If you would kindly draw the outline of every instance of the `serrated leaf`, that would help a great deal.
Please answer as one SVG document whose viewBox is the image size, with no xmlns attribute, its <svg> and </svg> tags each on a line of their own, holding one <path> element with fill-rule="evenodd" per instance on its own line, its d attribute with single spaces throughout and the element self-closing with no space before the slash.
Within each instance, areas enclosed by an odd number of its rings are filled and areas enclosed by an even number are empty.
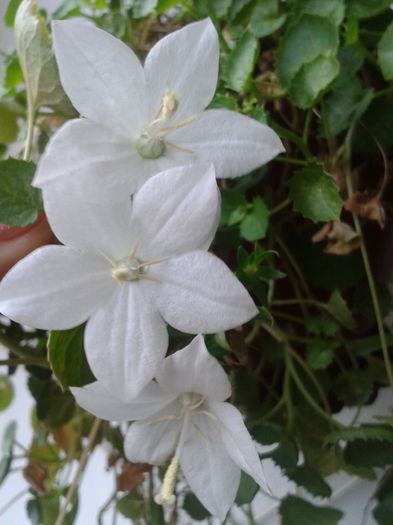
<svg viewBox="0 0 393 525">
<path fill-rule="evenodd" d="M 1 375 L 0 378 L 0 411 L 5 410 L 10 404 L 13 398 L 13 387 L 9 377 Z"/>
<path fill-rule="evenodd" d="M 287 17 L 286 15 L 279 15 L 279 2 L 276 0 L 259 0 L 252 12 L 249 23 L 249 30 L 258 38 L 262 38 L 272 33 L 281 27 L 284 23 Z"/>
<path fill-rule="evenodd" d="M 392 21 L 385 31 L 378 45 L 378 61 L 385 79 L 389 80 L 393 79 L 393 23 Z"/>
<path fill-rule="evenodd" d="M 38 214 L 42 209 L 42 205 L 39 190 L 31 186 L 31 181 L 35 171 L 35 165 L 31 162 L 9 158 L 5 160 L 0 160 L 0 222 L 11 226 L 24 226 L 34 222 L 38 218 Z"/>
<path fill-rule="evenodd" d="M 298 459 L 298 450 L 296 444 L 290 439 L 282 439 L 277 448 L 272 452 L 267 455 L 272 458 L 277 465 L 284 469 L 292 469 L 296 466 Z"/>
<path fill-rule="evenodd" d="M 310 164 L 302 170 L 297 172 L 290 182 L 289 198 L 293 201 L 293 209 L 301 213 L 306 218 L 310 219 L 315 222 L 334 220 L 338 220 L 342 207 L 343 203 L 339 195 L 338 189 L 332 178 L 317 164 Z"/>
<path fill-rule="evenodd" d="M 70 386 L 83 386 L 94 381 L 95 378 L 91 371 L 86 358 L 83 345 L 84 326 L 80 326 L 69 330 L 61 331 L 51 331 L 48 341 L 48 360 L 55 375 L 64 389 Z"/>
<path fill-rule="evenodd" d="M 344 0 L 329 0 L 328 2 L 325 0 L 296 0 L 295 7 L 295 12 L 299 13 L 303 13 L 320 16 L 328 19 L 337 26 L 343 21 L 345 10 Z"/>
<path fill-rule="evenodd" d="M 254 67 L 258 52 L 258 42 L 254 35 L 250 31 L 246 30 L 231 52 L 228 58 L 226 70 L 226 80 L 229 88 L 235 91 L 241 91 L 245 89 Z"/>
<path fill-rule="evenodd" d="M 244 217 L 246 213 L 247 209 L 247 202 L 243 194 L 234 190 L 227 189 L 223 189 L 221 192 L 222 200 L 221 211 L 220 226 L 229 226 L 234 225 L 240 222 Z"/>
<path fill-rule="evenodd" d="M 329 85 L 335 79 L 339 72 L 339 63 L 335 57 L 327 57 L 320 55 L 310 62 L 302 66 L 293 79 L 289 90 L 290 96 L 294 103 L 300 108 L 304 109 L 312 107 L 319 96 Z"/>
<path fill-rule="evenodd" d="M 331 496 L 331 490 L 329 486 L 318 472 L 307 465 L 303 465 L 291 470 L 286 470 L 285 474 L 290 480 L 294 481 L 297 485 L 301 486 L 307 490 L 310 494 L 316 497 L 321 497 L 326 498 Z"/>
<path fill-rule="evenodd" d="M 342 325 L 349 330 L 355 330 L 356 325 L 351 312 L 342 296 L 338 290 L 335 290 L 331 295 L 327 304 L 328 310 L 331 315 Z"/>
<path fill-rule="evenodd" d="M 302 66 L 312 62 L 322 55 L 326 57 L 332 57 L 336 54 L 338 43 L 338 34 L 335 25 L 327 19 L 319 16 L 304 14 L 299 18 L 295 24 L 289 27 L 281 41 L 277 55 L 277 70 L 280 81 L 285 88 L 289 88 L 296 74 L 301 70 Z"/>
<path fill-rule="evenodd" d="M 241 505 L 250 504 L 253 500 L 255 496 L 259 489 L 258 484 L 248 475 L 242 471 L 240 481 L 239 487 L 237 492 L 235 500 L 235 504 L 241 506 Z"/>
<path fill-rule="evenodd" d="M 367 18 L 375 16 L 389 7 L 391 0 L 347 0 L 347 5 L 348 13 L 354 15 L 359 18 Z"/>
<path fill-rule="evenodd" d="M 360 440 L 367 441 L 372 440 L 393 442 L 393 430 L 385 426 L 379 425 L 365 425 L 367 424 L 361 426 L 344 428 L 332 432 L 326 437 L 325 444 L 336 444 L 340 441 L 350 442 L 356 440 Z"/>
<path fill-rule="evenodd" d="M 356 440 L 348 443 L 344 451 L 344 457 L 346 462 L 357 467 L 371 468 L 378 467 L 382 468 L 389 464 L 393 464 L 393 447 L 390 441 L 368 440 L 367 441 L 361 440 Z"/>
<path fill-rule="evenodd" d="M 190 517 L 197 521 L 201 521 L 210 516 L 210 514 L 196 497 L 193 493 L 187 493 L 184 499 L 183 508 L 187 513 Z"/>
<path fill-rule="evenodd" d="M 343 514 L 341 511 L 328 507 L 318 507 L 302 499 L 295 496 L 287 496 L 281 503 L 279 510 L 279 512 L 282 518 L 281 525 L 337 525 Z"/>
<path fill-rule="evenodd" d="M 150 15 L 155 9 L 157 4 L 157 0 L 134 0 L 132 7 L 132 12 L 133 18 L 137 18 L 136 19 L 144 17 Z"/>
<path fill-rule="evenodd" d="M 252 206 L 247 213 L 240 225 L 240 233 L 243 238 L 251 242 L 258 240 L 265 237 L 268 225 L 269 211 L 265 204 L 260 197 L 256 197 L 253 201 Z"/>
</svg>

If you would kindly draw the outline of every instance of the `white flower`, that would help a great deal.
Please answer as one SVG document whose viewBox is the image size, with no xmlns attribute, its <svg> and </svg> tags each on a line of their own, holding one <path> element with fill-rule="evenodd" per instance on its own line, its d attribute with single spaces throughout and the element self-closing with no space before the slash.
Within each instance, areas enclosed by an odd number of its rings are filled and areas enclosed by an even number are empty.
<svg viewBox="0 0 393 525">
<path fill-rule="evenodd" d="M 85 347 L 88 360 L 94 374 L 107 388 L 125 398 L 135 395 L 153 376 L 167 349 L 167 334 L 165 322 L 182 331 L 190 333 L 209 333 L 227 330 L 247 321 L 257 314 L 257 309 L 248 293 L 223 262 L 206 251 L 214 236 L 219 212 L 219 196 L 213 166 L 196 165 L 165 171 L 148 180 L 134 197 L 132 207 L 129 199 L 106 205 L 73 199 L 45 198 L 46 213 L 54 233 L 66 246 L 47 246 L 39 248 L 14 266 L 0 284 L 0 312 L 17 322 L 43 329 L 68 329 L 88 320 L 85 332 Z"/>
<path fill-rule="evenodd" d="M 81 406 L 102 419 L 113 420 L 137 420 L 128 430 L 124 444 L 125 454 L 130 461 L 160 464 L 170 458 L 171 462 L 164 479 L 160 493 L 155 500 L 160 503 L 170 503 L 174 500 L 173 491 L 179 465 L 191 489 L 209 511 L 223 520 L 234 500 L 240 480 L 240 468 L 251 476 L 260 486 L 266 487 L 262 466 L 255 447 L 238 410 L 225 401 L 231 394 L 230 384 L 222 367 L 208 352 L 202 336 L 197 336 L 188 346 L 164 359 L 156 375 L 157 383 L 152 382 L 133 400 L 127 403 L 121 402 L 98 381 L 82 388 L 71 388 L 72 392 Z"/>
<path fill-rule="evenodd" d="M 55 180 L 77 185 L 86 184 L 91 198 L 94 191 L 96 199 L 108 198 L 111 193 L 132 193 L 149 177 L 170 167 L 198 162 L 213 162 L 218 177 L 233 177 L 245 174 L 270 160 L 284 149 L 275 131 L 255 120 L 231 111 L 220 109 L 203 111 L 213 97 L 217 83 L 219 50 L 217 33 L 211 21 L 207 19 L 189 25 L 161 39 L 149 52 L 143 68 L 136 56 L 124 43 L 86 21 L 70 20 L 53 22 L 54 49 L 63 86 L 74 105 L 84 118 L 69 121 L 55 134 L 39 164 L 34 184 L 40 188 Z"/>
</svg>

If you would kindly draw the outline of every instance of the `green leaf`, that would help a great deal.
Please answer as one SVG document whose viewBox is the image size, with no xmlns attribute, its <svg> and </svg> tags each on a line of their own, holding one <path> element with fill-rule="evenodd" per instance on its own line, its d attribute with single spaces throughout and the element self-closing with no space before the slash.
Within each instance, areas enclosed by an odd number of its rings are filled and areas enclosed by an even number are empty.
<svg viewBox="0 0 393 525">
<path fill-rule="evenodd" d="M 150 15 L 155 9 L 157 4 L 157 0 L 134 0 L 132 8 L 132 12 L 133 18 L 137 19 L 140 18 Z"/>
<path fill-rule="evenodd" d="M 221 213 L 220 226 L 230 226 L 239 223 L 244 217 L 246 213 L 247 209 L 247 202 L 243 194 L 239 192 L 233 190 L 227 189 L 222 189 L 221 192 L 222 200 L 221 209 Z"/>
<path fill-rule="evenodd" d="M 30 519 L 31 525 L 39 525 L 42 523 L 41 518 L 41 508 L 38 497 L 27 501 L 26 506 L 26 512 L 29 519 Z"/>
<path fill-rule="evenodd" d="M 222 18 L 226 16 L 228 12 L 228 10 L 232 2 L 232 0 L 210 0 L 211 9 L 213 10 L 213 14 L 218 18 Z"/>
<path fill-rule="evenodd" d="M 287 496 L 281 503 L 279 510 L 279 512 L 282 518 L 281 525 L 337 525 L 343 514 L 341 511 L 327 507 L 318 507 L 302 499 L 295 496 Z"/>
<path fill-rule="evenodd" d="M 356 440 L 360 440 L 367 441 L 372 440 L 393 442 L 393 433 L 392 429 L 381 425 L 369 425 L 365 424 L 360 426 L 344 428 L 332 432 L 325 438 L 325 444 L 336 444 L 342 441 L 350 442 Z"/>
<path fill-rule="evenodd" d="M 62 426 L 66 423 L 73 417 L 75 408 L 74 398 L 70 392 L 62 392 L 59 386 L 52 380 L 41 380 L 34 376 L 30 376 L 28 380 L 28 387 L 33 396 L 36 401 L 36 410 L 37 418 L 51 428 L 56 428 Z"/>
<path fill-rule="evenodd" d="M 331 315 L 342 325 L 349 330 L 355 330 L 356 325 L 351 312 L 348 307 L 345 301 L 338 290 L 335 290 L 331 295 L 327 304 L 328 310 Z"/>
<path fill-rule="evenodd" d="M 124 516 L 131 519 L 136 521 L 140 520 L 143 516 L 145 512 L 145 503 L 144 498 L 134 491 L 121 498 L 116 502 L 116 509 Z"/>
<path fill-rule="evenodd" d="M 306 361 L 310 368 L 315 370 L 324 369 L 332 362 L 334 355 L 334 351 L 340 344 L 339 342 L 330 340 L 320 339 L 316 339 L 309 343 L 306 348 Z"/>
<path fill-rule="evenodd" d="M 285 475 L 293 481 L 298 485 L 303 487 L 312 495 L 316 497 L 321 497 L 326 498 L 331 496 L 331 490 L 329 486 L 324 480 L 320 474 L 314 469 L 307 465 L 303 465 L 291 470 L 286 470 Z"/>
<path fill-rule="evenodd" d="M 0 486 L 8 475 L 13 457 L 13 448 L 15 439 L 16 429 L 16 421 L 11 421 L 5 429 L 3 433 L 1 447 L 2 457 L 0 461 Z"/>
<path fill-rule="evenodd" d="M 292 440 L 288 438 L 283 438 L 280 442 L 277 448 L 272 452 L 267 455 L 267 456 L 272 458 L 277 465 L 284 469 L 291 469 L 295 468 L 298 460 L 298 450 L 296 444 Z"/>
<path fill-rule="evenodd" d="M 172 7 L 176 6 L 179 3 L 178 0 L 158 0 L 157 3 L 156 8 L 156 12 L 158 15 L 163 13 Z"/>
<path fill-rule="evenodd" d="M 4 25 L 7 27 L 11 27 L 13 26 L 16 12 L 22 0 L 9 0 L 7 7 L 4 14 Z"/>
<path fill-rule="evenodd" d="M 345 7 L 343 0 L 329 0 L 328 2 L 325 0 L 296 0 L 295 7 L 295 13 L 303 13 L 311 15 L 317 15 L 330 20 L 334 25 L 339 26 L 344 19 Z"/>
<path fill-rule="evenodd" d="M 389 80 L 393 79 L 393 23 L 392 21 L 385 31 L 378 45 L 378 61 L 385 79 Z"/>
<path fill-rule="evenodd" d="M 265 204 L 260 197 L 256 197 L 253 201 L 251 209 L 247 213 L 240 225 L 240 233 L 243 238 L 251 242 L 261 239 L 265 237 L 268 224 L 269 211 Z"/>
<path fill-rule="evenodd" d="M 299 212 L 306 218 L 310 219 L 315 222 L 321 221 L 338 220 L 343 203 L 339 195 L 338 189 L 332 178 L 326 173 L 320 165 L 312 163 L 308 165 L 302 170 L 297 172 L 290 182 L 289 198 L 293 200 L 294 210 Z"/>
<path fill-rule="evenodd" d="M 0 379 L 0 411 L 5 410 L 10 404 L 13 398 L 13 387 L 9 377 L 1 374 Z"/>
<path fill-rule="evenodd" d="M 210 514 L 196 497 L 193 493 L 187 493 L 184 499 L 183 508 L 192 519 L 199 521 L 203 520 L 210 516 Z"/>
<path fill-rule="evenodd" d="M 358 467 L 372 468 L 377 467 L 383 468 L 388 464 L 393 464 L 393 447 L 390 441 L 368 440 L 367 441 L 361 440 L 356 440 L 348 443 L 344 451 L 344 457 L 346 462 Z"/>
<path fill-rule="evenodd" d="M 8 56 L 4 62 L 4 75 L 2 87 L 1 92 L 1 97 L 8 96 L 14 96 L 16 93 L 16 87 L 24 81 L 18 58 L 15 52 Z"/>
<path fill-rule="evenodd" d="M 319 96 L 329 85 L 335 79 L 339 72 L 339 63 L 335 57 L 326 57 L 322 55 L 315 58 L 313 61 L 303 65 L 293 79 L 289 90 L 291 98 L 296 105 L 303 109 L 312 107 Z"/>
<path fill-rule="evenodd" d="M 250 17 L 249 26 L 250 31 L 258 38 L 262 38 L 272 33 L 280 28 L 284 23 L 287 17 L 286 15 L 279 15 L 279 2 L 276 0 L 259 0 L 256 5 Z"/>
<path fill-rule="evenodd" d="M 352 14 L 360 18 L 368 18 L 376 15 L 388 8 L 392 0 L 347 0 L 347 4 L 348 14 Z"/>
<path fill-rule="evenodd" d="M 393 494 L 389 494 L 386 498 L 381 501 L 373 510 L 373 515 L 378 525 L 392 525 L 393 507 Z"/>
<path fill-rule="evenodd" d="M 246 30 L 231 52 L 228 58 L 225 77 L 229 88 L 235 91 L 241 91 L 247 88 L 248 82 L 256 61 L 258 50 L 258 41 L 252 33 Z"/>
<path fill-rule="evenodd" d="M 4 103 L 0 103 L 0 120 L 1 124 L 0 129 L 0 144 L 8 144 L 16 140 L 18 132 L 17 117 Z"/>
<path fill-rule="evenodd" d="M 328 98 L 325 106 L 327 127 L 330 135 L 335 136 L 342 131 L 346 129 L 366 111 L 374 96 L 374 91 L 370 88 L 363 88 L 358 78 L 354 76 L 350 76 L 344 71 L 340 77 L 334 85 L 332 92 Z M 321 121 L 320 128 L 320 136 L 327 137 Z"/>
<path fill-rule="evenodd" d="M 329 20 L 319 16 L 306 14 L 301 16 L 297 23 L 289 27 L 281 41 L 277 55 L 277 70 L 280 81 L 285 88 L 289 88 L 296 74 L 301 70 L 302 66 L 312 62 L 322 55 L 327 58 L 335 56 L 338 44 L 338 35 L 336 27 Z"/>
<path fill-rule="evenodd" d="M 240 482 L 239 486 L 235 500 L 235 504 L 239 506 L 251 503 L 259 489 L 258 484 L 248 475 L 242 471 L 241 474 Z"/>
<path fill-rule="evenodd" d="M 31 162 L 9 158 L 6 160 L 0 160 L 0 222 L 11 226 L 24 226 L 34 222 L 37 218 L 39 213 L 42 209 L 39 190 L 31 186 L 31 181 L 35 171 L 35 165 Z"/>
<path fill-rule="evenodd" d="M 65 389 L 70 386 L 83 386 L 94 381 L 95 378 L 91 371 L 86 358 L 83 345 L 84 325 L 65 331 L 51 331 L 48 342 L 48 359 L 51 367 L 55 375 L 59 381 L 63 389 Z"/>
</svg>

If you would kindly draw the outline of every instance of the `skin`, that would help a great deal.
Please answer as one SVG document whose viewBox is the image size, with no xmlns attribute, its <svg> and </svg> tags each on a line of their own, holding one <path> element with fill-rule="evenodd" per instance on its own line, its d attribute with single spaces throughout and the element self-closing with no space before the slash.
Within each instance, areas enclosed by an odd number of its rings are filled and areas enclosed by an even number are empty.
<svg viewBox="0 0 393 525">
<path fill-rule="evenodd" d="M 8 228 L 5 224 L 0 224 L 0 280 L 11 267 L 18 261 L 40 246 L 47 244 L 52 244 L 57 242 L 55 237 L 51 230 L 44 214 L 41 213 L 36 222 L 25 227 L 16 227 Z"/>
</svg>

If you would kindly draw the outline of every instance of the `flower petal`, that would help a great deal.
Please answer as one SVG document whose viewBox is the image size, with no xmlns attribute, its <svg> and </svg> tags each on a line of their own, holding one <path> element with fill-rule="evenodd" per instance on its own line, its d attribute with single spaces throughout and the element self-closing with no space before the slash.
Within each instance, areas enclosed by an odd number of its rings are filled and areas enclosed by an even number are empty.
<svg viewBox="0 0 393 525">
<path fill-rule="evenodd" d="M 229 509 L 234 501 L 240 480 L 240 469 L 232 460 L 223 446 L 216 423 L 204 415 L 193 414 L 188 436 L 180 456 L 180 464 L 185 477 L 192 490 L 201 502 L 213 515 L 217 516 L 223 521 Z"/>
<path fill-rule="evenodd" d="M 134 422 L 130 427 L 125 437 L 124 444 L 124 449 L 127 459 L 132 462 L 141 462 L 158 465 L 164 462 L 173 454 L 179 434 L 181 421 L 175 417 L 179 410 L 179 403 L 175 401 L 155 415 L 142 421 Z"/>
<path fill-rule="evenodd" d="M 136 55 L 123 43 L 106 32 L 99 29 L 89 22 L 77 20 L 52 21 L 54 49 L 62 84 L 71 101 L 80 114 L 94 121 L 108 126 L 128 136 L 133 130 L 138 129 L 146 123 L 148 117 L 145 99 L 145 86 L 143 69 Z"/>
<path fill-rule="evenodd" d="M 64 183 L 62 190 L 69 187 L 69 191 L 93 201 L 106 202 L 131 193 L 145 180 L 141 168 L 142 160 L 132 147 L 131 141 L 117 134 L 110 129 L 85 119 L 75 119 L 62 126 L 49 142 L 38 166 L 32 185 L 43 188 L 55 183 Z"/>
<path fill-rule="evenodd" d="M 82 251 L 91 251 L 101 256 L 117 260 L 127 255 L 130 251 L 132 245 L 135 241 L 132 234 L 131 211 L 131 200 L 127 198 L 120 201 L 104 203 L 94 203 L 75 195 L 71 192 L 66 193 L 58 184 L 44 188 L 43 193 L 45 211 L 50 225 L 57 238 L 64 244 Z"/>
<path fill-rule="evenodd" d="M 216 359 L 209 354 L 203 338 L 200 334 L 187 346 L 164 359 L 156 375 L 156 379 L 164 391 L 181 393 L 190 392 L 201 394 L 203 397 L 217 401 L 222 401 L 228 398 L 231 393 L 231 387 L 225 372 Z"/>
<path fill-rule="evenodd" d="M 193 251 L 170 259 L 156 266 L 150 273 L 161 281 L 156 293 L 156 305 L 166 322 L 179 330 L 190 333 L 213 333 L 227 330 L 240 325 L 248 321 L 258 313 L 257 309 L 246 289 L 222 261 L 210 253 L 201 251 Z"/>
<path fill-rule="evenodd" d="M 209 405 L 211 411 L 219 420 L 220 424 L 221 436 L 227 452 L 235 463 L 245 472 L 251 476 L 261 487 L 270 492 L 267 486 L 265 477 L 257 451 L 240 413 L 235 407 L 228 403 L 223 403 L 211 402 Z"/>
<path fill-rule="evenodd" d="M 215 234 L 218 222 L 220 209 L 220 198 L 215 176 L 214 167 L 210 164 L 173 168 L 158 174 L 148 180 L 136 194 L 133 201 L 133 220 L 137 227 L 142 241 L 140 255 L 146 260 L 150 258 L 181 254 L 192 249 L 207 249 Z"/>
<path fill-rule="evenodd" d="M 97 381 L 83 387 L 71 387 L 70 389 L 75 398 L 77 403 L 83 408 L 97 417 L 111 421 L 128 421 L 147 418 L 159 411 L 174 400 L 174 396 L 166 393 L 154 382 L 149 383 L 134 400 L 127 403 L 122 402 L 103 386 L 100 382 Z"/>
<path fill-rule="evenodd" d="M 143 292 L 143 283 L 137 282 L 123 282 L 110 301 L 101 307 L 88 322 L 85 333 L 85 346 L 87 359 L 96 378 L 101 381 L 104 387 L 125 402 L 129 401 L 139 393 L 154 376 L 158 367 L 165 355 L 168 343 L 168 337 L 165 324 L 159 314 L 152 309 Z"/>
<path fill-rule="evenodd" d="M 219 47 L 217 33 L 210 19 L 206 19 L 201 21 L 190 24 L 179 30 L 170 34 L 158 42 L 147 55 L 144 68 L 150 97 L 150 110 L 152 115 L 157 110 L 166 89 L 173 91 L 179 96 L 179 105 L 176 114 L 176 122 L 198 113 L 208 105 L 214 94 L 217 82 L 218 74 Z"/>
<path fill-rule="evenodd" d="M 229 110 L 221 109 L 214 109 L 202 112 L 194 122 L 182 128 L 174 131 L 168 135 L 168 140 L 195 153 L 197 162 L 213 162 L 218 178 L 230 178 L 246 174 L 269 161 L 284 150 L 282 143 L 277 134 L 269 127 L 253 119 Z"/>
<path fill-rule="evenodd" d="M 110 275 L 108 264 L 105 260 L 95 257 L 90 254 L 81 254 L 67 247 L 50 245 L 39 248 L 20 261 L 9 271 L 0 284 L 0 312 L 17 322 L 41 329 L 52 329 L 63 330 L 71 328 L 84 322 L 113 292 L 116 285 Z"/>
</svg>

